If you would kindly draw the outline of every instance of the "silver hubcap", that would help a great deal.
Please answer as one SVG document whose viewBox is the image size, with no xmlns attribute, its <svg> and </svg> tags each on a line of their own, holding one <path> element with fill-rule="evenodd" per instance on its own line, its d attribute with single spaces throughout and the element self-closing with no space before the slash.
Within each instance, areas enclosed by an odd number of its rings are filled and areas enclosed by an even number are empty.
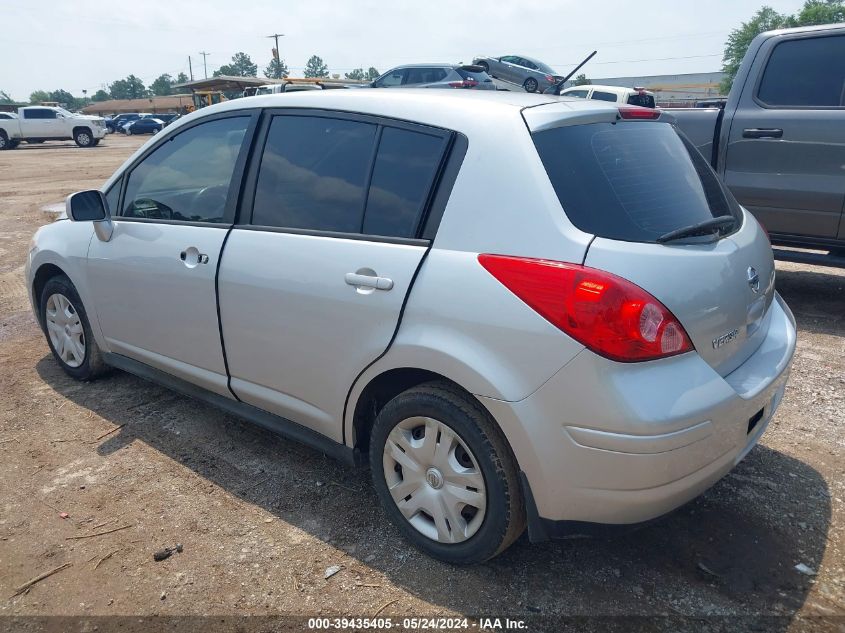
<svg viewBox="0 0 845 633">
<path fill-rule="evenodd" d="M 78 137 L 79 142 L 83 145 L 87 145 L 90 141 L 90 137 L 86 134 L 85 133 L 81 133 Z"/>
<path fill-rule="evenodd" d="M 440 421 L 426 417 L 412 417 L 399 422 L 389 434 L 383 453 L 383 471 L 390 494 L 402 514 L 413 527 L 428 538 L 442 543 L 459 543 L 472 537 L 483 524 L 487 500 L 484 479 L 474 455 L 454 430 Z"/>
<path fill-rule="evenodd" d="M 57 293 L 49 297 L 46 304 L 46 321 L 48 334 L 54 349 L 63 362 L 73 368 L 79 367 L 85 360 L 85 347 L 84 330 L 78 313 L 73 305 L 64 295 Z"/>
</svg>

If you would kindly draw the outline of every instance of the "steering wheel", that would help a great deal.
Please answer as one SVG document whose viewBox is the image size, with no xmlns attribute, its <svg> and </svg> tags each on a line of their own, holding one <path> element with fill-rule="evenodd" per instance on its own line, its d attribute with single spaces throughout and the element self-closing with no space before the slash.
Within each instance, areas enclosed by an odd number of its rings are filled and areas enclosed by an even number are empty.
<svg viewBox="0 0 845 633">
<path fill-rule="evenodd" d="M 195 218 L 201 218 L 207 221 L 214 221 L 223 217 L 227 200 L 227 187 L 220 185 L 203 187 L 195 195 L 191 202 L 190 209 L 190 215 Z"/>
<path fill-rule="evenodd" d="M 161 219 L 170 220 L 173 216 L 173 210 L 168 206 L 160 202 L 150 198 L 138 198 L 132 202 L 132 215 L 135 217 L 150 219 Z"/>
</svg>

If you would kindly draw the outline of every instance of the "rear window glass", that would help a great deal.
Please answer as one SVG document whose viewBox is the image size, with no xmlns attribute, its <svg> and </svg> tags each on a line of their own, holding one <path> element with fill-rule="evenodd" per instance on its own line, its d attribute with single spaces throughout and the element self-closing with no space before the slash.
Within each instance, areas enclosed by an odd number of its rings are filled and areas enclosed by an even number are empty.
<svg viewBox="0 0 845 633">
<path fill-rule="evenodd" d="M 462 68 L 458 68 L 454 71 L 464 79 L 473 79 L 478 82 L 492 81 L 490 77 L 486 72 L 482 71 L 478 72 L 473 72 Z"/>
<path fill-rule="evenodd" d="M 638 121 L 626 123 L 601 123 L 560 127 L 536 133 L 532 135 L 539 154 L 565 212 L 574 225 L 585 232 L 612 239 L 641 242 L 652 242 L 665 233 L 716 217 L 731 214 L 738 218 L 738 207 L 699 152 L 667 123 Z"/>
<path fill-rule="evenodd" d="M 639 107 L 655 108 L 655 100 L 653 95 L 643 94 L 633 94 L 628 97 L 627 102 L 630 105 L 641 106 Z"/>
</svg>

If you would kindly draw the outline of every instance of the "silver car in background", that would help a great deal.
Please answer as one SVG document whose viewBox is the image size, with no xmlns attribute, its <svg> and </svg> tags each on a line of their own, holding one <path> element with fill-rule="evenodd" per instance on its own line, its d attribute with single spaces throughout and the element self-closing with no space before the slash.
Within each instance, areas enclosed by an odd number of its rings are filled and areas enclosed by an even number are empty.
<svg viewBox="0 0 845 633">
<path fill-rule="evenodd" d="M 512 55 L 507 55 L 500 57 L 475 57 L 472 64 L 479 66 L 491 76 L 502 81 L 520 86 L 527 92 L 544 92 L 563 79 L 563 76 L 557 75 L 551 67 L 538 60 L 524 56 Z"/>
<path fill-rule="evenodd" d="M 543 95 L 457 90 L 444 94 L 402 89 L 308 92 L 237 99 L 203 109 L 176 121 L 137 151 L 102 187 L 68 197 L 67 217 L 39 229 L 32 242 L 25 270 L 31 303 L 58 365 L 76 380 L 91 380 L 112 366 L 173 388 L 352 464 L 368 464 L 383 510 L 413 545 L 450 563 L 479 563 L 503 551 L 526 529 L 533 542 L 653 519 L 691 500 L 728 473 L 757 443 L 782 399 L 796 343 L 795 319 L 775 290 L 772 251 L 761 227 L 733 198 L 699 154 L 659 110 Z"/>
</svg>

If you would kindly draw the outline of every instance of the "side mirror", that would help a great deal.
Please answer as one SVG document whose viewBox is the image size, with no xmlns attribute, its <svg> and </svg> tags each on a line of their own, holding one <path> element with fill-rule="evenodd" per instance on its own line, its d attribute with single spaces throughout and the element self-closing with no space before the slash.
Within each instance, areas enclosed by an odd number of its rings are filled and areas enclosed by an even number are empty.
<svg viewBox="0 0 845 633">
<path fill-rule="evenodd" d="M 105 195 L 98 190 L 89 190 L 75 193 L 68 196 L 66 200 L 66 213 L 71 220 L 79 222 L 86 221 L 94 221 L 94 229 L 99 239 L 103 241 L 109 241 L 112 235 L 113 227 Z"/>
</svg>

